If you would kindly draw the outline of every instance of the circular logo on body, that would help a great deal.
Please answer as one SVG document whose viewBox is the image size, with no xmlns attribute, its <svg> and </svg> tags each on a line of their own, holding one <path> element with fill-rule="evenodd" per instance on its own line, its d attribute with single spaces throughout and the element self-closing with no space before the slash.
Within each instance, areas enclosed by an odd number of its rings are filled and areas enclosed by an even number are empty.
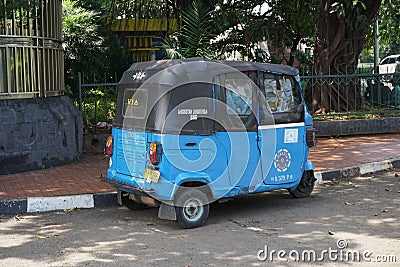
<svg viewBox="0 0 400 267">
<path fill-rule="evenodd" d="M 280 149 L 275 155 L 274 160 L 274 165 L 276 169 L 280 172 L 284 172 L 290 167 L 291 161 L 291 156 L 288 150 L 284 149 Z"/>
</svg>

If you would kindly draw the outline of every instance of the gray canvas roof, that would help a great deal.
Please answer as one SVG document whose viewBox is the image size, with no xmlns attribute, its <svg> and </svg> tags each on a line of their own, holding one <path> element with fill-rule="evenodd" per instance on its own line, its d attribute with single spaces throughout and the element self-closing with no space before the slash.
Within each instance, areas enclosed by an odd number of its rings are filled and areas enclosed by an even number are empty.
<svg viewBox="0 0 400 267">
<path fill-rule="evenodd" d="M 214 81 L 214 75 L 223 75 L 230 78 L 235 77 L 243 77 L 235 75 L 246 75 L 241 73 L 248 71 L 256 73 L 266 72 L 294 76 L 298 75 L 298 70 L 289 66 L 273 64 L 238 61 L 211 61 L 200 58 L 188 58 L 190 59 L 172 60 L 164 60 L 136 63 L 131 66 L 124 74 L 118 85 L 118 95 L 116 115 L 114 123 L 114 127 L 135 127 L 140 126 L 153 131 L 169 130 L 172 131 L 178 129 L 174 125 L 182 120 L 174 116 L 167 116 L 168 108 L 176 106 L 175 102 L 184 99 L 201 98 L 212 99 L 211 92 L 211 85 Z M 149 108 L 146 112 L 148 118 L 144 119 L 123 116 L 125 100 L 133 97 L 136 89 L 143 86 L 147 94 L 145 97 L 146 106 L 144 108 Z M 296 112 L 296 117 L 286 114 L 282 115 L 284 121 L 298 122 L 301 118 L 301 113 Z M 227 123 L 231 126 L 226 128 L 233 130 L 237 130 L 240 125 L 237 125 L 226 116 Z M 247 122 L 255 120 L 254 115 L 247 117 L 245 125 L 255 125 Z M 164 94 L 172 89 L 177 93 L 170 99 L 171 94 Z M 200 130 L 206 129 L 210 130 L 211 124 L 207 127 L 203 125 Z M 166 117 L 170 118 L 168 128 L 166 125 Z M 183 63 L 195 62 L 195 64 L 186 66 Z M 207 64 L 216 62 L 223 65 L 222 68 L 216 64 Z M 260 120 L 260 123 L 266 123 L 267 121 Z M 198 123 L 204 123 L 200 119 Z M 174 66 L 177 68 L 167 69 Z M 195 82 L 191 82 L 192 77 Z M 203 84 L 200 88 L 198 84 Z M 198 104 L 203 105 L 200 101 Z"/>
<path fill-rule="evenodd" d="M 122 84 L 128 84 L 133 82 L 130 74 L 141 71 L 146 71 L 146 78 L 150 77 L 156 73 L 169 67 L 180 64 L 188 62 L 201 61 L 209 61 L 202 58 L 190 58 L 186 59 L 162 60 L 135 63 L 124 73 L 129 75 L 124 75 L 120 82 Z M 274 64 L 242 61 L 218 60 L 214 62 L 226 65 L 235 69 L 242 72 L 245 71 L 264 71 L 294 76 L 299 74 L 298 69 L 285 65 Z"/>
</svg>

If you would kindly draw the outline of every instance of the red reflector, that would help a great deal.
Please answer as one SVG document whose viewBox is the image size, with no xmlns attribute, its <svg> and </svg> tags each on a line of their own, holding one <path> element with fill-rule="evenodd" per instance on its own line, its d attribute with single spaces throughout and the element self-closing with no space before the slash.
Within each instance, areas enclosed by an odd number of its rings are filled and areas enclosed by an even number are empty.
<svg viewBox="0 0 400 267">
<path fill-rule="evenodd" d="M 110 137 L 107 137 L 105 148 L 105 154 L 110 157 L 112 156 L 113 148 L 113 140 L 112 136 L 108 136 Z"/>
<path fill-rule="evenodd" d="M 155 152 L 150 151 L 150 160 L 151 164 L 155 165 L 156 163 L 156 158 L 157 156 Z"/>
</svg>

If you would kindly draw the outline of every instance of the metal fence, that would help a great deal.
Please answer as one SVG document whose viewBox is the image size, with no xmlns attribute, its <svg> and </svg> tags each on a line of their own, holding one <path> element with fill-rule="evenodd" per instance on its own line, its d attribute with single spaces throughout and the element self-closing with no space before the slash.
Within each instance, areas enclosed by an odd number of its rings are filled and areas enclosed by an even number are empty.
<svg viewBox="0 0 400 267">
<path fill-rule="evenodd" d="M 40 97 L 62 95 L 64 91 L 64 79 L 62 37 L 62 0 L 56 0 L 18 1 L 20 2 L 0 0 L 0 99 Z"/>
<path fill-rule="evenodd" d="M 78 98 L 75 102 L 82 114 L 83 122 L 85 126 L 92 126 L 98 123 L 112 123 L 115 115 L 115 110 L 117 98 L 117 85 L 119 78 L 116 73 L 112 78 L 105 76 L 101 77 L 78 73 Z"/>
<path fill-rule="evenodd" d="M 311 113 L 315 119 L 339 119 L 362 118 L 371 118 L 395 116 L 400 116 L 400 73 L 392 73 L 374 74 L 372 69 L 359 69 L 356 74 L 333 75 L 316 76 L 306 75 L 301 77 L 304 93 L 308 100 Z"/>
<path fill-rule="evenodd" d="M 321 120 L 339 119 L 370 118 L 400 116 L 400 73 L 382 74 L 374 74 L 369 70 L 361 70 L 356 74 L 315 76 L 307 75 L 302 75 L 301 78 L 304 94 L 308 101 L 308 105 L 314 119 Z M 111 78 L 100 78 L 78 73 L 78 81 L 79 99 L 75 102 L 82 112 L 83 120 L 85 125 L 94 125 L 100 122 L 112 123 L 114 116 L 117 97 L 117 83 L 119 79 L 116 74 Z M 325 101 L 325 113 L 321 111 L 321 105 Z"/>
</svg>

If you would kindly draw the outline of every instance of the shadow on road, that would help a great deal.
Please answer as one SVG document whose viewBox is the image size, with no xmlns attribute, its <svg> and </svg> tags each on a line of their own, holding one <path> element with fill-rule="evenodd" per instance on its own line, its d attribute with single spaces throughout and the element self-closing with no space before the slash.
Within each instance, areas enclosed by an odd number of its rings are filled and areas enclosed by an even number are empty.
<svg viewBox="0 0 400 267">
<path fill-rule="evenodd" d="M 337 240 L 347 241 L 347 249 L 363 251 L 368 250 L 375 254 L 387 254 L 396 255 L 399 262 L 400 241 L 400 178 L 395 176 L 398 171 L 377 173 L 374 177 L 361 177 L 348 182 L 327 182 L 317 185 L 312 198 L 302 199 L 294 199 L 284 190 L 268 193 L 238 197 L 228 202 L 212 204 L 208 221 L 203 227 L 184 231 L 174 221 L 157 220 L 157 209 L 151 209 L 132 211 L 122 208 L 79 210 L 23 215 L 15 217 L 0 217 L 0 266 L 36 266 L 40 265 L 53 266 L 157 266 L 224 266 L 229 264 L 243 266 L 263 266 L 267 263 L 257 260 L 257 252 L 267 246 L 271 250 L 305 250 L 310 249 L 318 251 L 330 248 L 337 249 Z"/>
</svg>

